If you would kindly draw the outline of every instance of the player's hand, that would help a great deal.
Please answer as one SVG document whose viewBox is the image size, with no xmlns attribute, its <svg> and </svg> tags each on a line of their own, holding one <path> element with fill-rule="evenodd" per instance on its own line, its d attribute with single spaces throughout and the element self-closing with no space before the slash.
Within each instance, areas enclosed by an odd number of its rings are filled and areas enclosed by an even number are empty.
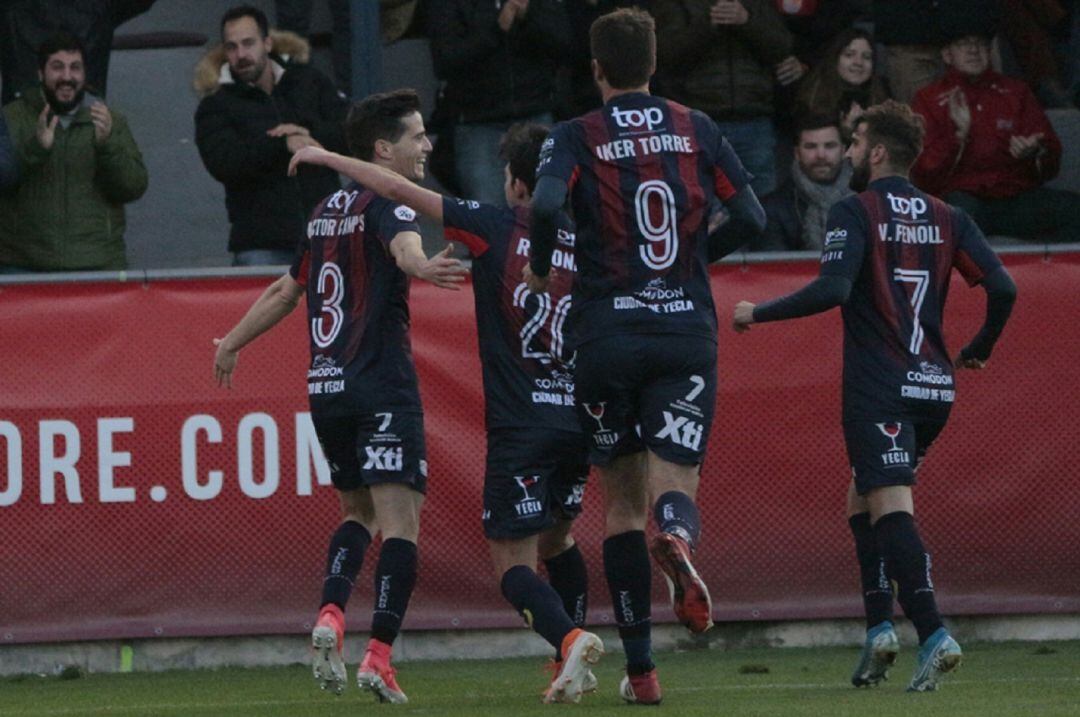
<svg viewBox="0 0 1080 717">
<path fill-rule="evenodd" d="M 94 128 L 94 142 L 99 145 L 105 143 L 111 135 L 113 123 L 111 112 L 105 104 L 100 102 L 95 102 L 90 107 L 91 120 Z"/>
<path fill-rule="evenodd" d="M 734 310 L 733 327 L 736 332 L 743 333 L 750 330 L 750 325 L 755 323 L 753 315 L 755 304 L 747 301 L 741 301 L 736 304 Z"/>
<path fill-rule="evenodd" d="M 267 130 L 266 134 L 272 137 L 278 137 L 292 135 L 297 135 L 310 136 L 310 131 L 305 127 L 291 123 L 283 123 Z"/>
<path fill-rule="evenodd" d="M 304 147 L 313 147 L 322 148 L 322 146 L 317 140 L 307 135 L 294 134 L 286 136 L 287 147 L 290 153 L 294 154 Z"/>
<path fill-rule="evenodd" d="M 522 278 L 530 292 L 536 294 L 542 294 L 547 292 L 553 270 L 548 275 L 541 277 L 536 275 L 532 272 L 530 264 L 526 263 L 522 270 Z"/>
<path fill-rule="evenodd" d="M 791 84 L 799 80 L 805 73 L 807 69 L 805 65 L 796 57 L 792 55 L 783 60 L 775 66 L 775 73 L 778 84 L 785 86 Z"/>
<path fill-rule="evenodd" d="M 214 369 L 215 379 L 218 385 L 231 389 L 231 376 L 236 367 L 238 356 L 238 352 L 229 349 L 225 346 L 224 339 L 214 338 L 213 342 L 217 349 L 214 361 Z"/>
<path fill-rule="evenodd" d="M 949 115 L 956 129 L 957 137 L 962 140 L 966 138 L 970 128 L 971 122 L 971 113 L 963 93 L 958 86 L 949 93 L 948 104 Z"/>
<path fill-rule="evenodd" d="M 1026 137 L 1022 136 L 1011 136 L 1009 142 L 1010 144 L 1009 149 L 1010 153 L 1014 158 L 1022 160 L 1035 156 L 1041 150 L 1041 141 L 1043 137 L 1043 133 L 1037 133 Z"/>
<path fill-rule="evenodd" d="M 746 23 L 749 19 L 749 13 L 739 0 L 719 0 L 710 8 L 710 21 L 714 26 L 731 25 L 741 25 Z"/>
<path fill-rule="evenodd" d="M 430 258 L 420 267 L 419 278 L 434 284 L 440 288 L 452 290 L 461 290 L 459 285 L 463 280 L 468 271 L 460 260 L 450 257 L 453 250 L 453 243 L 448 243 L 444 249 Z"/>
<path fill-rule="evenodd" d="M 975 358 L 964 358 L 962 354 L 956 358 L 954 364 L 957 369 L 967 369 L 980 370 L 985 368 L 987 364 L 986 360 L 982 360 Z"/>
<path fill-rule="evenodd" d="M 36 127 L 36 135 L 39 143 L 43 149 L 48 150 L 52 148 L 55 138 L 55 132 L 59 119 L 59 115 L 53 115 L 50 120 L 50 107 L 47 103 L 39 115 Z"/>
<path fill-rule="evenodd" d="M 291 157 L 287 172 L 289 176 L 296 176 L 300 164 L 325 165 L 332 153 L 318 145 L 309 145 L 300 148 Z"/>
</svg>

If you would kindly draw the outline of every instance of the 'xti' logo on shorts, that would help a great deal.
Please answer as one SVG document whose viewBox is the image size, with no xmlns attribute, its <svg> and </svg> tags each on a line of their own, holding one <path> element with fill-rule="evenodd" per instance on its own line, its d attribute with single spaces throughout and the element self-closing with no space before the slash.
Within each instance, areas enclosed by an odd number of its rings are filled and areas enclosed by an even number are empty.
<svg viewBox="0 0 1080 717">
<path fill-rule="evenodd" d="M 369 470 L 401 471 L 403 466 L 403 449 L 400 447 L 373 447 L 367 446 L 365 449 L 367 459 L 362 469 Z"/>
<path fill-rule="evenodd" d="M 665 426 L 656 434 L 656 438 L 669 439 L 675 444 L 695 451 L 699 450 L 703 430 L 703 426 L 683 416 L 676 417 L 668 411 L 663 411 Z"/>
</svg>

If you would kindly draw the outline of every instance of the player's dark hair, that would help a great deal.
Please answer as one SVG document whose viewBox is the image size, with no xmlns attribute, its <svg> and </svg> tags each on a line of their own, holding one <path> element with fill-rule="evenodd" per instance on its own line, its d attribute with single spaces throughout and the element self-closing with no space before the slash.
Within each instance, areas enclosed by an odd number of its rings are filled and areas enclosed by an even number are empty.
<svg viewBox="0 0 1080 717">
<path fill-rule="evenodd" d="M 908 105 L 892 100 L 887 100 L 867 109 L 857 122 L 856 126 L 865 125 L 864 133 L 869 148 L 879 144 L 883 145 L 889 153 L 890 162 L 894 169 L 907 171 L 921 153 L 923 145 L 924 129 L 922 118 L 913 112 Z"/>
<path fill-rule="evenodd" d="M 803 132 L 811 131 L 828 128 L 835 128 L 838 132 L 842 134 L 838 118 L 822 113 L 812 113 L 800 116 L 796 119 L 794 129 L 793 140 L 797 145 L 801 140 L 801 136 Z"/>
<path fill-rule="evenodd" d="M 371 95 L 352 105 L 345 122 L 345 133 L 351 155 L 368 162 L 374 158 L 375 141 L 384 140 L 394 143 L 400 139 L 405 130 L 403 118 L 421 110 L 420 98 L 414 89 L 399 89 L 393 91 Z"/>
<path fill-rule="evenodd" d="M 86 52 L 84 44 L 78 36 L 66 30 L 58 30 L 50 35 L 38 46 L 37 51 L 38 68 L 43 71 L 50 57 L 56 53 L 61 51 L 76 52 L 80 53 L 85 62 Z"/>
<path fill-rule="evenodd" d="M 656 37 L 654 20 L 648 12 L 635 7 L 619 9 L 598 18 L 590 26 L 590 43 L 591 53 L 602 69 L 609 85 L 615 89 L 630 89 L 647 84 L 655 68 L 656 58 Z"/>
<path fill-rule="evenodd" d="M 268 19 L 265 13 L 260 9 L 250 5 L 241 5 L 229 8 L 222 17 L 220 24 L 220 33 L 224 38 L 224 28 L 227 23 L 246 17 L 251 17 L 256 23 L 259 29 L 261 37 L 265 39 L 269 33 L 269 26 Z"/>
<path fill-rule="evenodd" d="M 549 127 L 535 123 L 516 123 L 510 127 L 501 139 L 499 151 L 500 158 L 509 165 L 510 176 L 525 183 L 530 193 L 534 191 L 536 180 L 536 171 L 542 146 L 549 132 Z"/>
</svg>

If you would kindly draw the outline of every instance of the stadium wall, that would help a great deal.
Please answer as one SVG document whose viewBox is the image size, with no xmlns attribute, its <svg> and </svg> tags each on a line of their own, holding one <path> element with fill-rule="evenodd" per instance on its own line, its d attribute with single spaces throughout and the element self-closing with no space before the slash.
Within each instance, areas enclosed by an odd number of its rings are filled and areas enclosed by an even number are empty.
<svg viewBox="0 0 1080 717">
<path fill-rule="evenodd" d="M 305 408 L 306 333 L 302 311 L 243 352 L 232 391 L 212 383 L 212 337 L 223 335 L 268 283 L 266 277 L 205 272 L 180 279 L 164 273 L 120 281 L 85 276 L 78 282 L 17 281 L 0 284 L 0 356 L 0 511 L 4 548 L 0 553 L 0 646 L 83 640 L 165 641 L 181 638 L 302 634 L 309 630 L 318 598 L 325 547 L 339 510 Z M 731 307 L 739 299 L 759 300 L 799 287 L 815 273 L 815 261 L 736 263 L 714 267 L 713 286 L 721 321 L 719 404 L 700 494 L 705 531 L 697 565 L 713 589 L 717 621 L 764 626 L 782 621 L 853 618 L 860 614 L 854 559 L 842 509 L 848 474 L 839 427 L 840 323 L 837 312 L 736 335 L 727 328 Z M 1080 348 L 1080 250 L 1049 254 L 1011 254 L 1005 259 L 1019 286 L 1017 310 L 986 372 L 961 372 L 953 419 L 920 474 L 918 513 L 935 561 L 935 580 L 944 613 L 963 616 L 1068 615 L 1080 614 L 1080 553 L 1080 488 L 1068 431 L 1080 422 L 1073 358 Z M 409 630 L 450 631 L 515 627 L 519 622 L 497 593 L 480 529 L 480 489 L 483 467 L 482 396 L 470 291 L 446 292 L 419 283 L 413 287 L 414 351 L 424 393 L 431 478 L 421 537 L 421 576 L 406 625 Z M 957 278 L 945 323 L 954 353 L 981 323 L 984 299 Z M 591 488 L 577 535 L 594 575 L 600 575 L 601 496 Z M 353 626 L 368 626 L 372 559 L 368 560 L 348 612 Z M 606 591 L 598 578 L 591 591 L 590 623 L 602 626 L 612 621 Z M 658 621 L 672 620 L 658 576 L 653 587 Z"/>
</svg>

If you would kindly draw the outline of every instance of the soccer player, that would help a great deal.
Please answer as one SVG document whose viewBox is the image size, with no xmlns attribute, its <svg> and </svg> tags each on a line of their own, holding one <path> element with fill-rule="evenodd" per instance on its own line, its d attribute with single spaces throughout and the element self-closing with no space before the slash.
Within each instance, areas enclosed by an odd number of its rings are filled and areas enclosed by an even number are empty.
<svg viewBox="0 0 1080 717">
<path fill-rule="evenodd" d="M 543 147 L 532 205 L 531 258 L 523 274 L 531 290 L 543 293 L 562 271 L 551 262 L 558 244 L 556 218 L 568 195 L 577 227 L 577 270 L 570 318 L 577 343 L 576 394 L 579 418 L 589 440 L 589 461 L 597 467 L 605 495 L 604 566 L 627 663 L 619 694 L 631 703 L 657 704 L 662 696 L 651 650 L 650 551 L 672 586 L 674 614 L 693 632 L 703 632 L 713 624 L 709 592 L 690 561 L 700 534 L 700 519 L 694 500 L 713 416 L 716 389 L 717 323 L 706 265 L 710 203 L 721 199 L 736 219 L 760 232 L 766 220 L 743 167 L 713 122 L 704 114 L 649 94 L 648 82 L 655 69 L 655 31 L 652 17 L 640 9 L 621 9 L 598 18 L 590 29 L 593 74 L 605 105 L 600 109 L 555 127 Z M 644 530 L 652 497 L 659 533 L 647 546 Z"/>
<path fill-rule="evenodd" d="M 308 388 L 313 422 L 341 500 L 344 519 L 330 540 L 321 607 L 312 633 L 314 675 L 321 687 L 341 694 L 346 680 L 343 658 L 344 610 L 376 528 L 384 539 L 374 578 L 376 597 L 369 642 L 357 674 L 358 686 L 371 690 L 380 701 L 407 702 L 391 666 L 391 648 L 401 626 L 416 579 L 419 514 L 427 479 L 422 412 L 409 336 L 408 277 L 421 278 L 443 288 L 456 289 L 466 271 L 459 261 L 449 257 L 450 247 L 429 259 L 424 253 L 414 211 L 378 196 L 361 185 L 354 184 L 327 197 L 314 211 L 292 268 L 265 291 L 234 329 L 216 342 L 215 373 L 219 384 L 230 385 L 240 349 L 283 319 L 306 293 L 311 355 Z M 345 125 L 351 152 L 411 180 L 422 179 L 431 145 L 424 131 L 418 96 L 411 89 L 370 96 L 352 107 Z"/>
<path fill-rule="evenodd" d="M 1016 285 L 967 214 L 915 188 L 908 180 L 909 169 L 922 149 L 922 122 L 906 105 L 888 101 L 869 109 L 858 121 L 847 155 L 853 166 L 852 189 L 861 193 L 836 203 L 830 211 L 819 277 L 798 292 L 757 305 L 742 300 L 734 309 L 734 328 L 744 332 L 752 323 L 797 318 L 842 305 L 844 328 L 843 429 L 853 476 L 846 504 L 858 558 L 868 630 L 863 651 L 851 681 L 857 687 L 881 682 L 896 659 L 899 644 L 892 625 L 893 599 L 890 578 L 898 584 L 898 601 L 918 633 L 920 648 L 908 691 L 935 690 L 943 676 L 961 664 L 961 649 L 941 622 L 930 574 L 931 562 L 914 520 L 912 491 L 918 467 L 948 418 L 955 396 L 953 368 L 984 369 L 1015 301 Z M 953 266 L 971 285 L 981 284 L 987 294 L 987 317 L 976 337 L 951 361 L 942 334 L 942 315 Z"/>
<path fill-rule="evenodd" d="M 502 593 L 507 600 L 556 651 L 556 676 L 545 695 L 546 702 L 575 702 L 596 684 L 588 665 L 600 657 L 603 645 L 595 635 L 582 631 L 587 609 L 587 575 L 583 558 L 571 535 L 571 525 L 580 512 L 588 472 L 587 449 L 574 408 L 573 352 L 567 350 L 564 332 L 575 265 L 573 227 L 565 215 L 558 216 L 559 266 L 565 269 L 550 283 L 546 294 L 529 294 L 520 278 L 528 257 L 529 203 L 535 183 L 535 168 L 548 128 L 534 124 L 513 125 L 502 139 L 506 207 L 444 197 L 377 165 L 309 147 L 293 157 L 290 172 L 300 163 L 328 166 L 391 200 L 406 205 L 443 223 L 447 238 L 463 241 L 473 257 L 475 307 L 483 372 L 487 435 L 487 461 L 483 499 L 483 523 Z M 534 571 L 539 555 L 544 561 L 552 584 L 541 580 Z"/>
</svg>

